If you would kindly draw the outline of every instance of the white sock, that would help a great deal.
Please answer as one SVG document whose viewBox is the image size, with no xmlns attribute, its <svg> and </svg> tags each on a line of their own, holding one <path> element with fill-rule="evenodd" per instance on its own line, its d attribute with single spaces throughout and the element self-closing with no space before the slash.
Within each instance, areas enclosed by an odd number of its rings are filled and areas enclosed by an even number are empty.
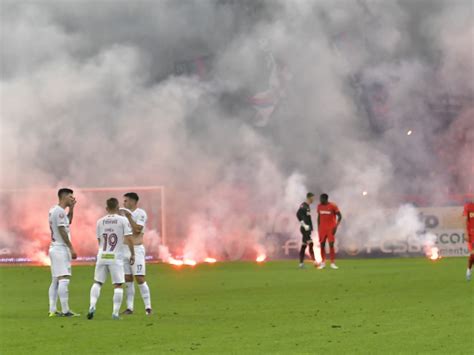
<svg viewBox="0 0 474 355">
<path fill-rule="evenodd" d="M 97 283 L 94 283 L 91 288 L 90 293 L 90 309 L 94 308 L 95 309 L 99 296 L 100 298 L 101 287 L 102 286 Z"/>
<path fill-rule="evenodd" d="M 60 279 L 58 283 L 58 293 L 60 301 L 62 308 L 62 312 L 65 313 L 69 312 L 68 297 L 68 287 L 70 280 L 68 279 Z"/>
<path fill-rule="evenodd" d="M 57 307 L 58 287 L 58 280 L 55 276 L 54 278 L 53 276 L 51 284 L 49 288 L 49 312 L 53 313 L 57 311 Z"/>
<path fill-rule="evenodd" d="M 134 306 L 134 298 L 135 292 L 134 283 L 133 281 L 131 282 L 126 282 L 127 290 L 127 309 L 132 310 L 133 312 Z"/>
<path fill-rule="evenodd" d="M 139 287 L 142 298 L 145 305 L 145 309 L 151 308 L 151 302 L 150 291 L 148 286 L 146 282 L 142 283 L 144 284 L 139 284 L 138 287 Z"/>
<path fill-rule="evenodd" d="M 118 316 L 122 302 L 123 298 L 123 289 L 121 288 L 116 288 L 114 289 L 113 302 L 113 315 L 114 315 Z"/>
</svg>

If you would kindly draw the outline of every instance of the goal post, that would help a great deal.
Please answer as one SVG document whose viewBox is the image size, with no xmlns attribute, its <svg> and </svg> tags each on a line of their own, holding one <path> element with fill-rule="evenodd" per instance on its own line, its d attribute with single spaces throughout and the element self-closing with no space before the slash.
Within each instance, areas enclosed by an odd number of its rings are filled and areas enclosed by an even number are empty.
<svg viewBox="0 0 474 355">
<path fill-rule="evenodd" d="M 165 193 L 165 186 L 141 186 L 139 187 L 108 187 L 104 188 L 100 187 L 78 188 L 78 191 L 86 193 L 94 193 L 109 192 L 114 193 L 116 192 L 121 193 L 120 197 L 127 192 L 137 192 L 140 197 L 140 204 L 144 204 L 143 194 L 144 195 L 149 198 L 146 203 L 146 206 L 142 206 L 148 214 L 149 220 L 151 216 L 153 220 L 158 219 L 159 221 L 158 228 L 161 241 L 161 244 L 166 245 L 166 221 L 165 214 L 166 216 Z M 158 200 L 151 198 L 148 195 L 157 191 L 160 195 Z M 148 213 L 150 209 L 150 207 L 153 212 L 155 203 L 159 208 L 157 215 Z M 147 226 L 148 231 L 151 226 Z"/>
</svg>

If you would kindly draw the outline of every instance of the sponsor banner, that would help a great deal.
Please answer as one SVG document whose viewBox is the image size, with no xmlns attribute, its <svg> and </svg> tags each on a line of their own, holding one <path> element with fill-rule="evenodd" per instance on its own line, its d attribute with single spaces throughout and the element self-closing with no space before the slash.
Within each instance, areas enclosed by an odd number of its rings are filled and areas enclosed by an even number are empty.
<svg viewBox="0 0 474 355">
<path fill-rule="evenodd" d="M 436 237 L 435 245 L 438 247 L 441 256 L 467 256 L 469 253 L 467 246 L 468 237 L 465 230 L 465 220 L 462 215 L 463 211 L 463 206 L 454 206 L 452 207 L 420 208 L 420 216 L 424 223 L 427 232 L 433 233 Z"/>
<path fill-rule="evenodd" d="M 433 246 L 437 247 L 441 256 L 445 257 L 469 255 L 462 212 L 463 206 L 452 207 L 419 208 L 419 215 L 425 229 L 411 235 L 385 238 L 375 235 L 350 235 L 349 226 L 351 217 L 348 213 L 338 231 L 335 247 L 339 257 L 376 257 L 421 256 L 426 254 L 426 234 L 431 233 Z M 21 262 L 48 262 L 47 252 L 50 239 L 47 222 L 47 216 L 41 215 L 25 226 L 39 226 L 34 229 L 21 229 L 22 224 L 15 223 L 14 218 L 0 221 L 0 250 L 0 263 Z M 266 238 L 261 242 L 266 254 L 271 259 L 288 258 L 297 258 L 301 244 L 301 236 L 295 215 L 282 213 L 267 219 Z M 86 214 L 76 213 L 73 228 L 73 242 L 81 241 L 76 245 L 80 256 L 79 261 L 89 262 L 95 260 L 96 240 L 89 232 L 94 229 L 95 220 L 104 212 L 98 202 Z M 151 235 L 151 229 L 160 230 L 159 208 L 161 195 L 159 191 L 153 191 L 144 196 L 143 203 L 150 217 L 150 229 L 146 239 L 147 243 L 159 243 L 159 234 Z M 253 258 L 255 250 L 248 250 L 248 244 L 235 242 L 226 247 L 233 260 Z M 159 256 L 157 245 L 146 244 L 150 260 L 157 260 Z M 110 193 L 105 190 L 100 192 L 94 191 L 94 201 L 103 201 Z M 32 253 L 30 248 L 32 241 L 41 245 L 40 252 Z M 46 211 L 53 202 L 46 199 L 41 210 Z M 82 192 L 82 200 L 93 198 Z M 312 237 L 318 245 L 318 236 L 316 231 Z M 4 197 L 3 206 L 9 206 L 9 200 Z M 119 196 L 122 191 L 114 193 Z"/>
<path fill-rule="evenodd" d="M 467 236 L 465 232 L 462 206 L 454 206 L 452 207 L 419 208 L 420 218 L 423 222 L 425 229 L 414 234 L 403 238 L 395 238 L 388 240 L 380 239 L 375 236 L 368 238 L 346 237 L 347 231 L 344 230 L 344 223 L 339 229 L 335 245 L 338 255 L 346 257 L 378 257 L 401 256 L 425 256 L 427 244 L 425 241 L 427 232 L 434 237 L 432 246 L 437 247 L 442 257 L 461 256 L 467 256 L 469 252 L 467 246 Z M 301 244 L 301 236 L 296 225 L 294 233 L 287 230 L 280 232 L 275 230 L 267 235 L 266 242 L 267 254 L 274 258 L 297 258 Z M 313 239 L 318 245 L 318 234 L 314 231 Z M 293 216 L 279 216 L 287 221 Z M 273 225 L 286 225 L 277 221 Z"/>
</svg>

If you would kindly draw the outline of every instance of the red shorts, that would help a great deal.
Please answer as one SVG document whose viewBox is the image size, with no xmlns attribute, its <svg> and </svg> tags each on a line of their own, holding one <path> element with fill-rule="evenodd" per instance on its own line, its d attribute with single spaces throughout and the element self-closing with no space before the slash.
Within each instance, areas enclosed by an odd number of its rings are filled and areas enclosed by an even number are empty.
<svg viewBox="0 0 474 355">
<path fill-rule="evenodd" d="M 333 232 L 335 227 L 327 227 L 323 228 L 319 228 L 318 230 L 320 244 L 327 241 L 331 243 L 335 242 L 335 236 Z"/>
</svg>

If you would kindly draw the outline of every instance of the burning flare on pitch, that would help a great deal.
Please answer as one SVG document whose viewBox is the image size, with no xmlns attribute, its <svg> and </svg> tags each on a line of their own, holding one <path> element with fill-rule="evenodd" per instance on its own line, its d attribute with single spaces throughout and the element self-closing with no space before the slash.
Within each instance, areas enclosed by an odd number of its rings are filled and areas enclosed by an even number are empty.
<svg viewBox="0 0 474 355">
<path fill-rule="evenodd" d="M 321 248 L 319 244 L 316 246 L 314 246 L 314 249 L 315 261 L 317 264 L 318 265 L 322 263 Z"/>
<path fill-rule="evenodd" d="M 439 249 L 436 247 L 431 247 L 428 251 L 427 255 L 429 258 L 430 259 L 434 261 L 437 260 L 441 259 L 441 254 L 440 256 Z"/>
<path fill-rule="evenodd" d="M 218 261 L 214 258 L 213 258 L 208 257 L 204 259 L 205 264 L 206 263 L 211 263 L 209 264 L 215 263 Z"/>
<path fill-rule="evenodd" d="M 169 257 L 167 262 L 172 265 L 179 266 L 181 266 L 185 263 L 181 260 L 179 260 L 172 257 Z"/>
<path fill-rule="evenodd" d="M 32 259 L 40 264 L 40 265 L 45 266 L 49 266 L 51 265 L 51 261 L 49 257 L 45 252 L 41 251 L 42 252 L 38 252 Z"/>
<path fill-rule="evenodd" d="M 267 257 L 266 256 L 265 254 L 260 254 L 262 255 L 257 256 L 256 261 L 257 263 L 261 263 L 265 261 Z"/>
</svg>

